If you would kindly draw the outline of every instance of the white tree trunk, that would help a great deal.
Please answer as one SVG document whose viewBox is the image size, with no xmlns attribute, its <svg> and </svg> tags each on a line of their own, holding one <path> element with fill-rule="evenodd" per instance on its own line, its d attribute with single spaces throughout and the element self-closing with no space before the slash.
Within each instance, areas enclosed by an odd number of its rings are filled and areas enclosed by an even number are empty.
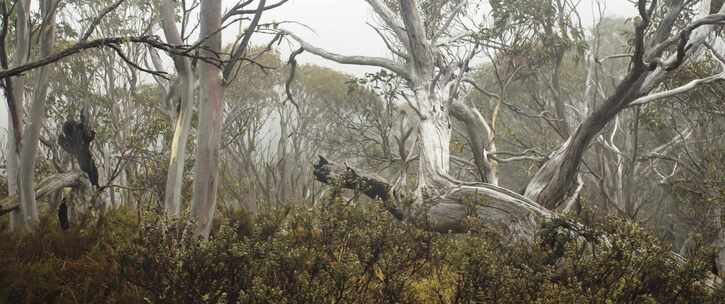
<svg viewBox="0 0 725 304">
<path fill-rule="evenodd" d="M 216 191 L 218 183 L 218 163 L 220 151 L 221 132 L 223 121 L 222 111 L 224 90 L 222 83 L 220 68 L 206 62 L 199 62 L 199 68 L 200 90 L 198 140 L 198 144 L 195 167 L 192 203 L 192 215 L 197 222 L 199 234 L 203 237 L 209 236 L 216 203 Z M 202 44 L 201 56 L 213 58 L 221 51 L 221 34 L 218 30 L 221 26 L 221 1 L 215 0 L 202 0 L 201 5 L 201 20 L 200 37 L 205 40 Z"/>
<path fill-rule="evenodd" d="M 194 78 L 191 70 L 191 66 L 188 59 L 181 56 L 174 56 L 174 62 L 177 72 L 179 85 L 170 88 L 179 88 L 180 102 L 180 112 L 177 117 L 173 139 L 170 154 L 170 158 L 165 193 L 165 209 L 168 215 L 173 216 L 179 216 L 181 212 L 181 196 L 184 172 L 184 163 L 186 156 L 186 147 L 191 124 L 191 119 L 193 108 Z M 175 2 L 171 0 L 161 0 L 160 5 L 161 24 L 167 40 L 170 44 L 177 45 L 182 45 L 183 41 L 175 23 L 175 16 L 174 12 Z M 170 94 L 176 94 L 171 91 Z"/>
<path fill-rule="evenodd" d="M 418 190 L 423 192 L 438 188 L 445 188 L 450 185 L 450 180 L 448 177 L 450 154 L 449 146 L 451 134 L 450 125 L 446 113 L 444 115 L 437 115 L 421 120 L 418 125 L 419 151 L 419 163 Z M 426 193 L 432 195 L 436 193 Z"/>
<path fill-rule="evenodd" d="M 479 111 L 467 105 L 460 101 L 453 104 L 451 108 L 451 115 L 460 121 L 464 123 L 466 132 L 470 142 L 472 153 L 474 157 L 474 162 L 477 168 L 478 174 L 482 182 L 498 185 L 498 179 L 496 174 L 494 165 L 488 157 L 488 148 L 495 148 L 493 141 L 493 132 Z"/>
<path fill-rule="evenodd" d="M 39 219 L 38 211 L 33 184 L 35 163 L 39 140 L 40 131 L 45 119 L 45 107 L 47 91 L 49 86 L 48 75 L 52 67 L 47 65 L 38 69 L 34 77 L 33 93 L 30 118 L 23 133 L 20 163 L 20 178 L 19 189 L 21 201 L 21 208 L 26 226 L 34 225 Z M 47 0 L 40 3 L 44 23 L 42 26 L 40 40 L 40 58 L 48 57 L 52 52 L 55 38 L 55 15 L 56 1 L 52 0 Z"/>
<path fill-rule="evenodd" d="M 25 80 L 23 76 L 12 78 L 13 86 L 13 93 L 16 110 L 15 117 L 19 119 L 14 122 L 17 125 L 13 126 L 13 118 L 9 118 L 8 136 L 7 171 L 9 196 L 18 195 L 19 171 L 19 153 L 20 149 L 17 145 L 18 140 L 15 136 L 16 130 L 21 134 L 24 126 L 23 122 L 24 110 L 24 92 Z M 28 46 L 30 42 L 29 17 L 30 19 L 30 1 L 22 0 L 16 1 L 16 34 L 15 43 L 16 47 L 13 62 L 13 66 L 19 66 L 24 64 L 28 56 Z M 26 230 L 23 209 L 18 209 L 10 215 L 10 230 Z"/>
<path fill-rule="evenodd" d="M 9 123 L 8 131 L 7 160 L 7 168 L 8 196 L 14 196 L 18 194 L 19 162 L 19 156 L 16 149 L 18 149 L 14 135 L 13 123 Z M 25 223 L 23 219 L 23 209 L 18 209 L 10 214 L 10 231 L 21 230 L 25 230 Z M 18 79 L 13 82 L 15 86 L 14 88 L 24 85 L 24 81 Z M 17 104 L 22 104 L 22 98 L 18 98 L 16 94 L 15 101 L 21 101 Z M 22 117 L 22 115 L 18 115 L 17 117 Z M 8 121 L 12 121 L 10 117 Z"/>
</svg>

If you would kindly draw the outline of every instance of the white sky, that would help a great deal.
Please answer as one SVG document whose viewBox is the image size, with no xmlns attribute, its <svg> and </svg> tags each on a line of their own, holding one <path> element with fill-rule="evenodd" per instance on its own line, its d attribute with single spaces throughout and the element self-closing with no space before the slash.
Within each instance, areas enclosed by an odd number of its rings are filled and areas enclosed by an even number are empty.
<svg viewBox="0 0 725 304">
<path fill-rule="evenodd" d="M 290 0 L 289 2 L 265 14 L 261 22 L 284 21 L 294 21 L 306 25 L 287 24 L 283 27 L 294 32 L 312 44 L 341 54 L 350 55 L 387 56 L 384 44 L 365 22 L 373 22 L 373 12 L 363 0 Z M 340 70 L 350 74 L 360 75 L 365 72 L 380 70 L 379 69 L 337 64 L 306 53 L 298 57 L 298 61 L 304 63 L 312 63 Z M 606 15 L 629 16 L 634 13 L 632 5 L 625 0 L 600 0 L 606 7 Z M 592 23 L 594 13 L 592 9 L 594 0 L 582 0 L 580 12 L 585 27 Z M 6 128 L 7 124 L 6 103 L 3 97 L 0 107 L 0 128 Z M 224 31 L 225 41 L 229 41 L 236 34 Z M 283 54 L 288 54 L 289 50 L 296 47 L 283 44 Z M 259 36 L 254 42 L 261 43 L 266 40 Z M 237 0 L 223 0 L 230 4 Z"/>
</svg>

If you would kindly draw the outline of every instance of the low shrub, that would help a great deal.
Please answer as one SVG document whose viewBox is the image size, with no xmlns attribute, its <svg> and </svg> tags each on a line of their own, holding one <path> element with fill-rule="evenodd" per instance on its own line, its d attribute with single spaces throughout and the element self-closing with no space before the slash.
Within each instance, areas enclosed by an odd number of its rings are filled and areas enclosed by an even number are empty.
<svg viewBox="0 0 725 304">
<path fill-rule="evenodd" d="M 331 205 L 313 208 L 295 207 L 275 210 L 253 217 L 240 214 L 219 222 L 208 241 L 194 236 L 194 223 L 185 218 L 170 220 L 154 214 L 144 215 L 140 225 L 125 211 L 110 212 L 97 226 L 59 231 L 55 222 L 45 220 L 36 232 L 22 237 L 3 235 L 9 242 L 0 242 L 0 298 L 12 303 L 714 303 L 725 294 L 706 285 L 712 253 L 702 248 L 695 256 L 683 263 L 672 258 L 669 247 L 661 243 L 637 225 L 614 219 L 579 232 L 588 241 L 558 233 L 567 220 L 547 222 L 538 241 L 533 243 L 519 243 L 479 227 L 475 218 L 469 221 L 473 233 L 450 235 L 424 231 L 395 220 L 380 207 L 372 205 L 349 205 L 339 201 Z"/>
<path fill-rule="evenodd" d="M 14 303 L 142 303 L 143 300 L 134 286 L 125 282 L 119 274 L 118 253 L 134 237 L 137 224 L 131 215 L 123 210 L 109 212 L 101 222 L 96 222 L 90 227 L 74 227 L 66 231 L 60 229 L 56 218 L 50 217 L 42 218 L 40 224 L 33 232 L 23 235 L 4 233 L 0 235 L 0 293 L 0 302 Z"/>
</svg>

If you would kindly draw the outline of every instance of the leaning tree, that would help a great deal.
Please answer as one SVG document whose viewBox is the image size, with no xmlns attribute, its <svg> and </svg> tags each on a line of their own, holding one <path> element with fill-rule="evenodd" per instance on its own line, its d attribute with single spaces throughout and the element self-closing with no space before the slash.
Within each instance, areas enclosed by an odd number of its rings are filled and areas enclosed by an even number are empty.
<svg viewBox="0 0 725 304">
<path fill-rule="evenodd" d="M 491 46 L 486 40 L 486 34 L 494 29 L 481 27 L 470 12 L 482 8 L 478 1 L 453 0 L 443 1 L 408 0 L 365 0 L 382 23 L 376 30 L 393 56 L 387 57 L 345 56 L 314 46 L 288 30 L 281 31 L 297 42 L 302 50 L 339 63 L 379 67 L 394 73 L 407 83 L 407 94 L 401 94 L 400 108 L 418 121 L 416 129 L 418 162 L 417 185 L 414 191 L 408 191 L 379 177 L 321 158 L 317 164 L 315 174 L 320 181 L 346 188 L 353 188 L 383 202 L 394 215 L 440 231 L 454 231 L 462 229 L 463 218 L 475 213 L 483 222 L 499 226 L 526 237 L 538 230 L 540 220 L 555 217 L 571 208 L 581 188 L 579 169 L 588 148 L 600 133 L 623 110 L 648 104 L 723 78 L 721 74 L 694 80 L 682 86 L 667 91 L 659 85 L 671 78 L 681 66 L 709 50 L 724 68 L 722 41 L 713 33 L 725 19 L 722 8 L 708 0 L 701 2 L 698 15 L 694 16 L 692 8 L 697 1 L 676 0 L 672 1 L 640 0 L 635 5 L 639 16 L 635 20 L 630 53 L 623 56 L 629 60 L 629 65 L 614 91 L 583 117 L 578 125 L 571 128 L 562 144 L 551 152 L 521 194 L 499 186 L 486 149 L 491 135 L 489 124 L 478 110 L 465 104 L 464 99 L 475 83 L 471 81 L 470 67 L 480 50 Z M 483 138 L 476 145 L 475 162 L 481 169 L 484 183 L 474 183 L 458 180 L 449 173 L 450 148 L 452 117 L 464 123 L 469 137 Z M 554 7 L 566 1 L 516 1 L 520 5 L 538 5 L 543 8 Z M 499 14 L 496 25 L 516 26 L 516 22 L 506 23 L 507 14 Z M 511 7 L 512 3 L 492 1 L 493 9 Z M 566 26 L 558 28 L 564 35 Z M 551 18 L 568 18 L 562 15 Z"/>
</svg>

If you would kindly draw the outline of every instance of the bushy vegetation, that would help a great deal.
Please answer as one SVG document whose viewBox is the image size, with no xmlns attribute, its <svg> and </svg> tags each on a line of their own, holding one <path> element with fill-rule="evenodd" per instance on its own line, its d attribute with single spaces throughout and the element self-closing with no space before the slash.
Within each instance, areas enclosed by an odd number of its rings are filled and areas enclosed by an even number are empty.
<svg viewBox="0 0 725 304">
<path fill-rule="evenodd" d="M 611 220 L 581 233 L 581 239 L 560 232 L 566 221 L 549 222 L 536 244 L 512 242 L 503 236 L 484 230 L 471 219 L 471 234 L 447 235 L 424 231 L 396 221 L 376 206 L 335 203 L 322 207 L 273 210 L 254 217 L 239 213 L 219 223 L 209 241 L 198 239 L 193 232 L 193 224 L 186 219 L 168 220 L 161 216 L 146 214 L 139 223 L 133 212 L 121 210 L 109 213 L 92 225 L 59 231 L 54 220 L 46 219 L 36 232 L 23 236 L 3 235 L 0 250 L 0 297 L 10 303 L 211 303 L 714 303 L 723 293 L 704 284 L 711 267 L 711 255 L 705 250 L 683 264 L 672 259 L 669 248 L 635 225 L 622 220 Z"/>
<path fill-rule="evenodd" d="M 135 235 L 137 225 L 135 220 L 128 212 L 114 211 L 106 214 L 102 219 L 83 227 L 74 227 L 67 231 L 62 231 L 59 227 L 57 219 L 44 217 L 34 232 L 22 236 L 6 232 L 0 233 L 0 303 L 143 303 L 140 291 L 133 286 L 126 283 L 121 275 L 117 257 Z"/>
</svg>

